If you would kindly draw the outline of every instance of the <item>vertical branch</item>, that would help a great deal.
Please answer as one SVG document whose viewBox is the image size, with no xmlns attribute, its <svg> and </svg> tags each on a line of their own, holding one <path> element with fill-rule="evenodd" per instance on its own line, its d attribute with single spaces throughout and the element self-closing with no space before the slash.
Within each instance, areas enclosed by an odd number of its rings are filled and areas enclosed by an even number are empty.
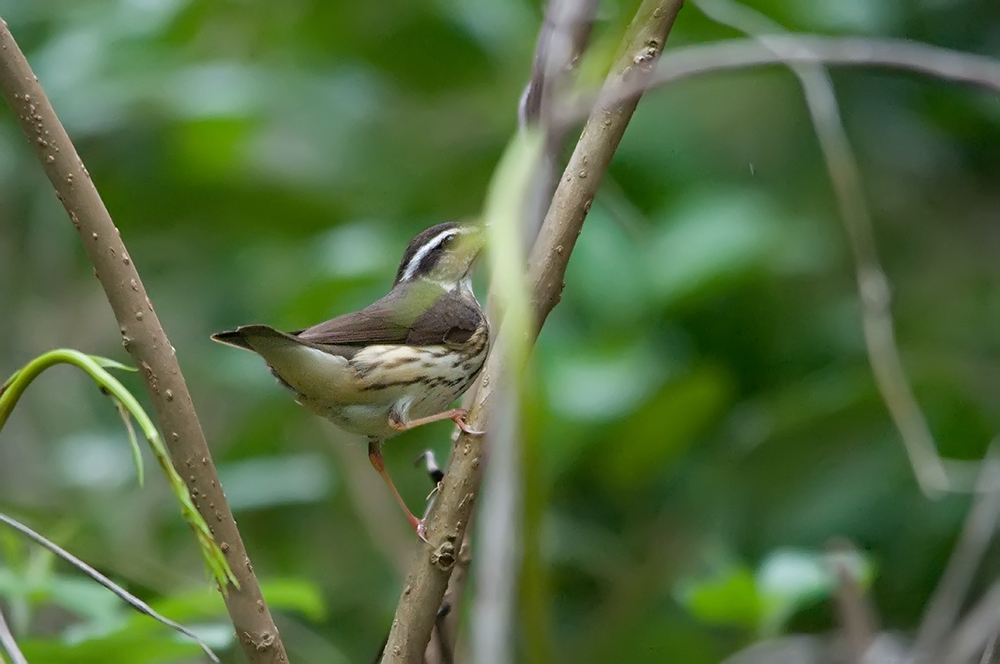
<svg viewBox="0 0 1000 664">
<path fill-rule="evenodd" d="M 528 285 L 531 295 L 531 327 L 524 343 L 530 347 L 553 307 L 558 303 L 570 254 L 601 181 L 639 100 L 638 94 L 628 100 L 599 105 L 591 115 L 555 193 L 529 261 Z M 436 615 L 478 495 L 484 458 L 481 439 L 462 433 L 454 447 L 451 462 L 428 527 L 432 549 L 419 555 L 407 576 L 382 662 L 420 662 Z M 683 0 L 644 0 L 631 24 L 604 87 L 615 90 L 622 80 L 643 80 L 651 73 Z M 469 421 L 474 428 L 488 430 L 494 417 L 494 391 L 506 381 L 505 372 L 521 368 L 510 364 L 503 353 L 511 329 L 502 327 L 472 399 Z"/>
<path fill-rule="evenodd" d="M 522 131 L 542 130 L 546 136 L 544 150 L 521 215 L 512 221 L 512 228 L 523 229 L 516 245 L 525 251 L 501 259 L 503 265 L 516 266 L 518 276 L 523 272 L 524 253 L 533 245 L 555 188 L 559 156 L 568 126 L 552 132 L 554 106 L 571 88 L 577 65 L 588 45 L 598 6 L 597 0 L 549 0 L 546 5 L 535 49 L 531 76 L 519 101 L 518 120 Z M 492 594 L 495 600 L 502 595 L 506 609 L 489 611 L 497 618 L 511 616 L 516 598 L 507 580 L 515 576 L 522 555 L 510 555 L 516 548 L 515 539 L 522 530 L 523 480 L 524 454 L 519 430 L 505 426 L 505 433 L 494 435 L 489 445 L 491 460 L 487 485 L 494 488 L 484 494 L 480 513 L 496 513 L 484 519 L 488 526 L 482 530 L 480 548 L 483 555 L 476 568 L 480 577 L 477 616 L 483 609 L 482 601 Z M 471 546 L 471 531 L 467 529 L 461 546 L 466 562 L 463 567 L 460 553 L 458 570 L 451 577 L 442 605 L 452 609 L 444 621 L 443 637 L 452 647 L 458 635 L 457 623 L 461 613 L 453 609 L 460 603 L 464 590 Z M 522 400 L 519 387 L 497 406 L 499 418 L 505 422 L 517 416 Z M 496 320 L 498 290 L 491 285 L 488 309 L 489 319 Z M 485 621 L 477 619 L 476 642 L 480 642 L 485 632 L 497 632 Z M 464 401 L 467 406 L 473 396 L 470 392 Z"/>
<path fill-rule="evenodd" d="M 578 64 L 588 44 L 598 7 L 598 0 L 548 0 L 540 30 L 533 61 L 531 77 L 520 100 L 518 110 L 519 126 L 523 129 L 530 127 L 542 127 L 547 135 L 546 145 L 536 181 L 525 206 L 524 227 L 524 246 L 527 251 L 534 244 L 555 187 L 560 154 L 569 127 L 554 122 L 559 101 L 569 93 Z"/>
<path fill-rule="evenodd" d="M 863 332 L 870 364 L 879 392 L 899 432 L 918 483 L 926 495 L 950 489 L 950 483 L 927 422 L 907 379 L 895 338 L 891 306 L 891 287 L 879 260 L 871 217 L 864 195 L 859 167 L 843 125 L 830 75 L 820 63 L 790 63 L 789 67 L 800 82 L 816 135 L 819 141 L 855 262 L 856 278 L 861 303 Z M 782 27 L 752 9 L 732 0 L 697 0 L 696 5 L 711 18 L 752 35 L 784 31 Z M 761 43 L 767 48 L 769 38 L 761 36 Z"/>
<path fill-rule="evenodd" d="M 827 545 L 829 563 L 837 580 L 836 590 L 834 595 L 835 605 L 846 647 L 851 663 L 864 664 L 877 635 L 877 625 L 874 612 L 863 588 L 844 561 L 843 556 L 854 553 L 854 546 L 849 541 L 835 541 Z"/>
<path fill-rule="evenodd" d="M 284 648 L 263 597 L 238 530 L 219 481 L 194 406 L 171 345 L 159 321 L 134 264 L 90 176 L 4 20 L 0 19 L 0 92 L 10 106 L 81 239 L 118 322 L 125 347 L 140 371 L 175 466 L 185 479 L 195 505 L 210 526 L 240 585 L 223 593 L 236 634 L 249 661 L 254 662 L 287 662 Z"/>
<path fill-rule="evenodd" d="M 519 124 L 523 127 L 540 123 L 548 124 L 552 116 L 553 107 L 561 96 L 568 91 L 568 78 L 587 46 L 598 6 L 597 0 L 548 0 L 537 43 L 532 66 L 532 74 L 519 103 L 518 112 Z"/>
</svg>

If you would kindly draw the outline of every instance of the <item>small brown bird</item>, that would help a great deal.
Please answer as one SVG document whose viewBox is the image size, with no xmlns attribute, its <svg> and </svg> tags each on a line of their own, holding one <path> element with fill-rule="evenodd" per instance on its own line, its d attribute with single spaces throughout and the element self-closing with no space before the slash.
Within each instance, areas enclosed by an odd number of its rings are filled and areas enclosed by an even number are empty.
<svg viewBox="0 0 1000 664">
<path fill-rule="evenodd" d="M 381 451 L 382 441 L 404 431 L 439 420 L 452 419 L 464 431 L 478 435 L 465 423 L 466 410 L 448 408 L 470 385 L 483 367 L 489 346 L 488 321 L 471 288 L 471 269 L 484 244 L 485 230 L 479 225 L 447 222 L 427 229 L 410 241 L 400 263 L 394 284 L 386 295 L 369 306 L 297 332 L 284 333 L 265 325 L 247 325 L 211 336 L 214 340 L 260 354 L 281 383 L 296 393 L 297 402 L 348 431 L 369 438 L 369 458 L 376 471 L 383 477 L 419 537 L 425 538 L 423 522 L 410 512 L 385 469 Z"/>
</svg>

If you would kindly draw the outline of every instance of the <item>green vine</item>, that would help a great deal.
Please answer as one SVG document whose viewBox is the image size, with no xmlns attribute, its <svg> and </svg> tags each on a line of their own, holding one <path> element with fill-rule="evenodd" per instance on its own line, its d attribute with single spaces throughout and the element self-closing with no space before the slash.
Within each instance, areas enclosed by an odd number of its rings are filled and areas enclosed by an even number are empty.
<svg viewBox="0 0 1000 664">
<path fill-rule="evenodd" d="M 166 477 L 180 505 L 182 515 L 194 531 L 207 566 L 224 593 L 229 582 L 239 589 L 239 583 L 204 520 L 195 507 L 186 486 L 172 464 L 165 446 L 154 424 L 135 398 L 107 369 L 131 371 L 135 369 L 106 358 L 88 355 L 72 349 L 56 349 L 37 357 L 11 376 L 0 388 L 0 429 L 1 431 L 14 407 L 29 384 L 46 369 L 57 364 L 70 364 L 84 370 L 115 404 L 126 426 L 140 485 L 144 483 L 144 470 L 139 446 L 132 423 L 132 418 L 139 425 Z"/>
</svg>

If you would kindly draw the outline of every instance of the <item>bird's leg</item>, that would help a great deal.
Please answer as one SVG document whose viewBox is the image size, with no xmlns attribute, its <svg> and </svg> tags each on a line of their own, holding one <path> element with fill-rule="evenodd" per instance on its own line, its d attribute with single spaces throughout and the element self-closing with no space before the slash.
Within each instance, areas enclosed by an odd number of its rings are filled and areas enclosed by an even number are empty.
<svg viewBox="0 0 1000 664">
<path fill-rule="evenodd" d="M 467 423 L 466 418 L 469 412 L 465 409 L 452 409 L 432 415 L 412 420 L 402 420 L 395 417 L 394 411 L 390 416 L 389 421 L 389 425 L 393 428 L 399 431 L 406 431 L 427 424 L 448 419 L 453 420 L 458 427 L 465 433 L 473 435 L 483 435 L 485 432 L 472 429 Z"/>
<path fill-rule="evenodd" d="M 377 440 L 370 440 L 368 445 L 369 459 L 372 465 L 386 483 L 401 508 L 404 512 L 411 527 L 413 528 L 420 539 L 427 543 L 425 528 L 423 520 L 416 517 L 410 511 L 399 493 L 385 468 L 384 461 L 381 450 L 381 441 Z"/>
</svg>

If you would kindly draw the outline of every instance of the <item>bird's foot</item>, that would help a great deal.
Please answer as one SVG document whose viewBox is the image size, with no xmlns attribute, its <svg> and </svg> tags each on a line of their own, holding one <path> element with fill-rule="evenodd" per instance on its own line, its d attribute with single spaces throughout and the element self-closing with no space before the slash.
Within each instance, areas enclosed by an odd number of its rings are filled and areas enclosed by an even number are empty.
<svg viewBox="0 0 1000 664">
<path fill-rule="evenodd" d="M 424 519 L 416 519 L 415 522 L 410 522 L 420 540 L 421 540 L 426 544 L 430 544 L 427 538 L 426 533 L 426 529 Z"/>
<path fill-rule="evenodd" d="M 462 432 L 472 435 L 480 436 L 485 434 L 485 431 L 473 429 L 469 426 L 466 420 L 469 412 L 465 409 L 455 409 L 452 413 L 451 418 Z"/>
</svg>

